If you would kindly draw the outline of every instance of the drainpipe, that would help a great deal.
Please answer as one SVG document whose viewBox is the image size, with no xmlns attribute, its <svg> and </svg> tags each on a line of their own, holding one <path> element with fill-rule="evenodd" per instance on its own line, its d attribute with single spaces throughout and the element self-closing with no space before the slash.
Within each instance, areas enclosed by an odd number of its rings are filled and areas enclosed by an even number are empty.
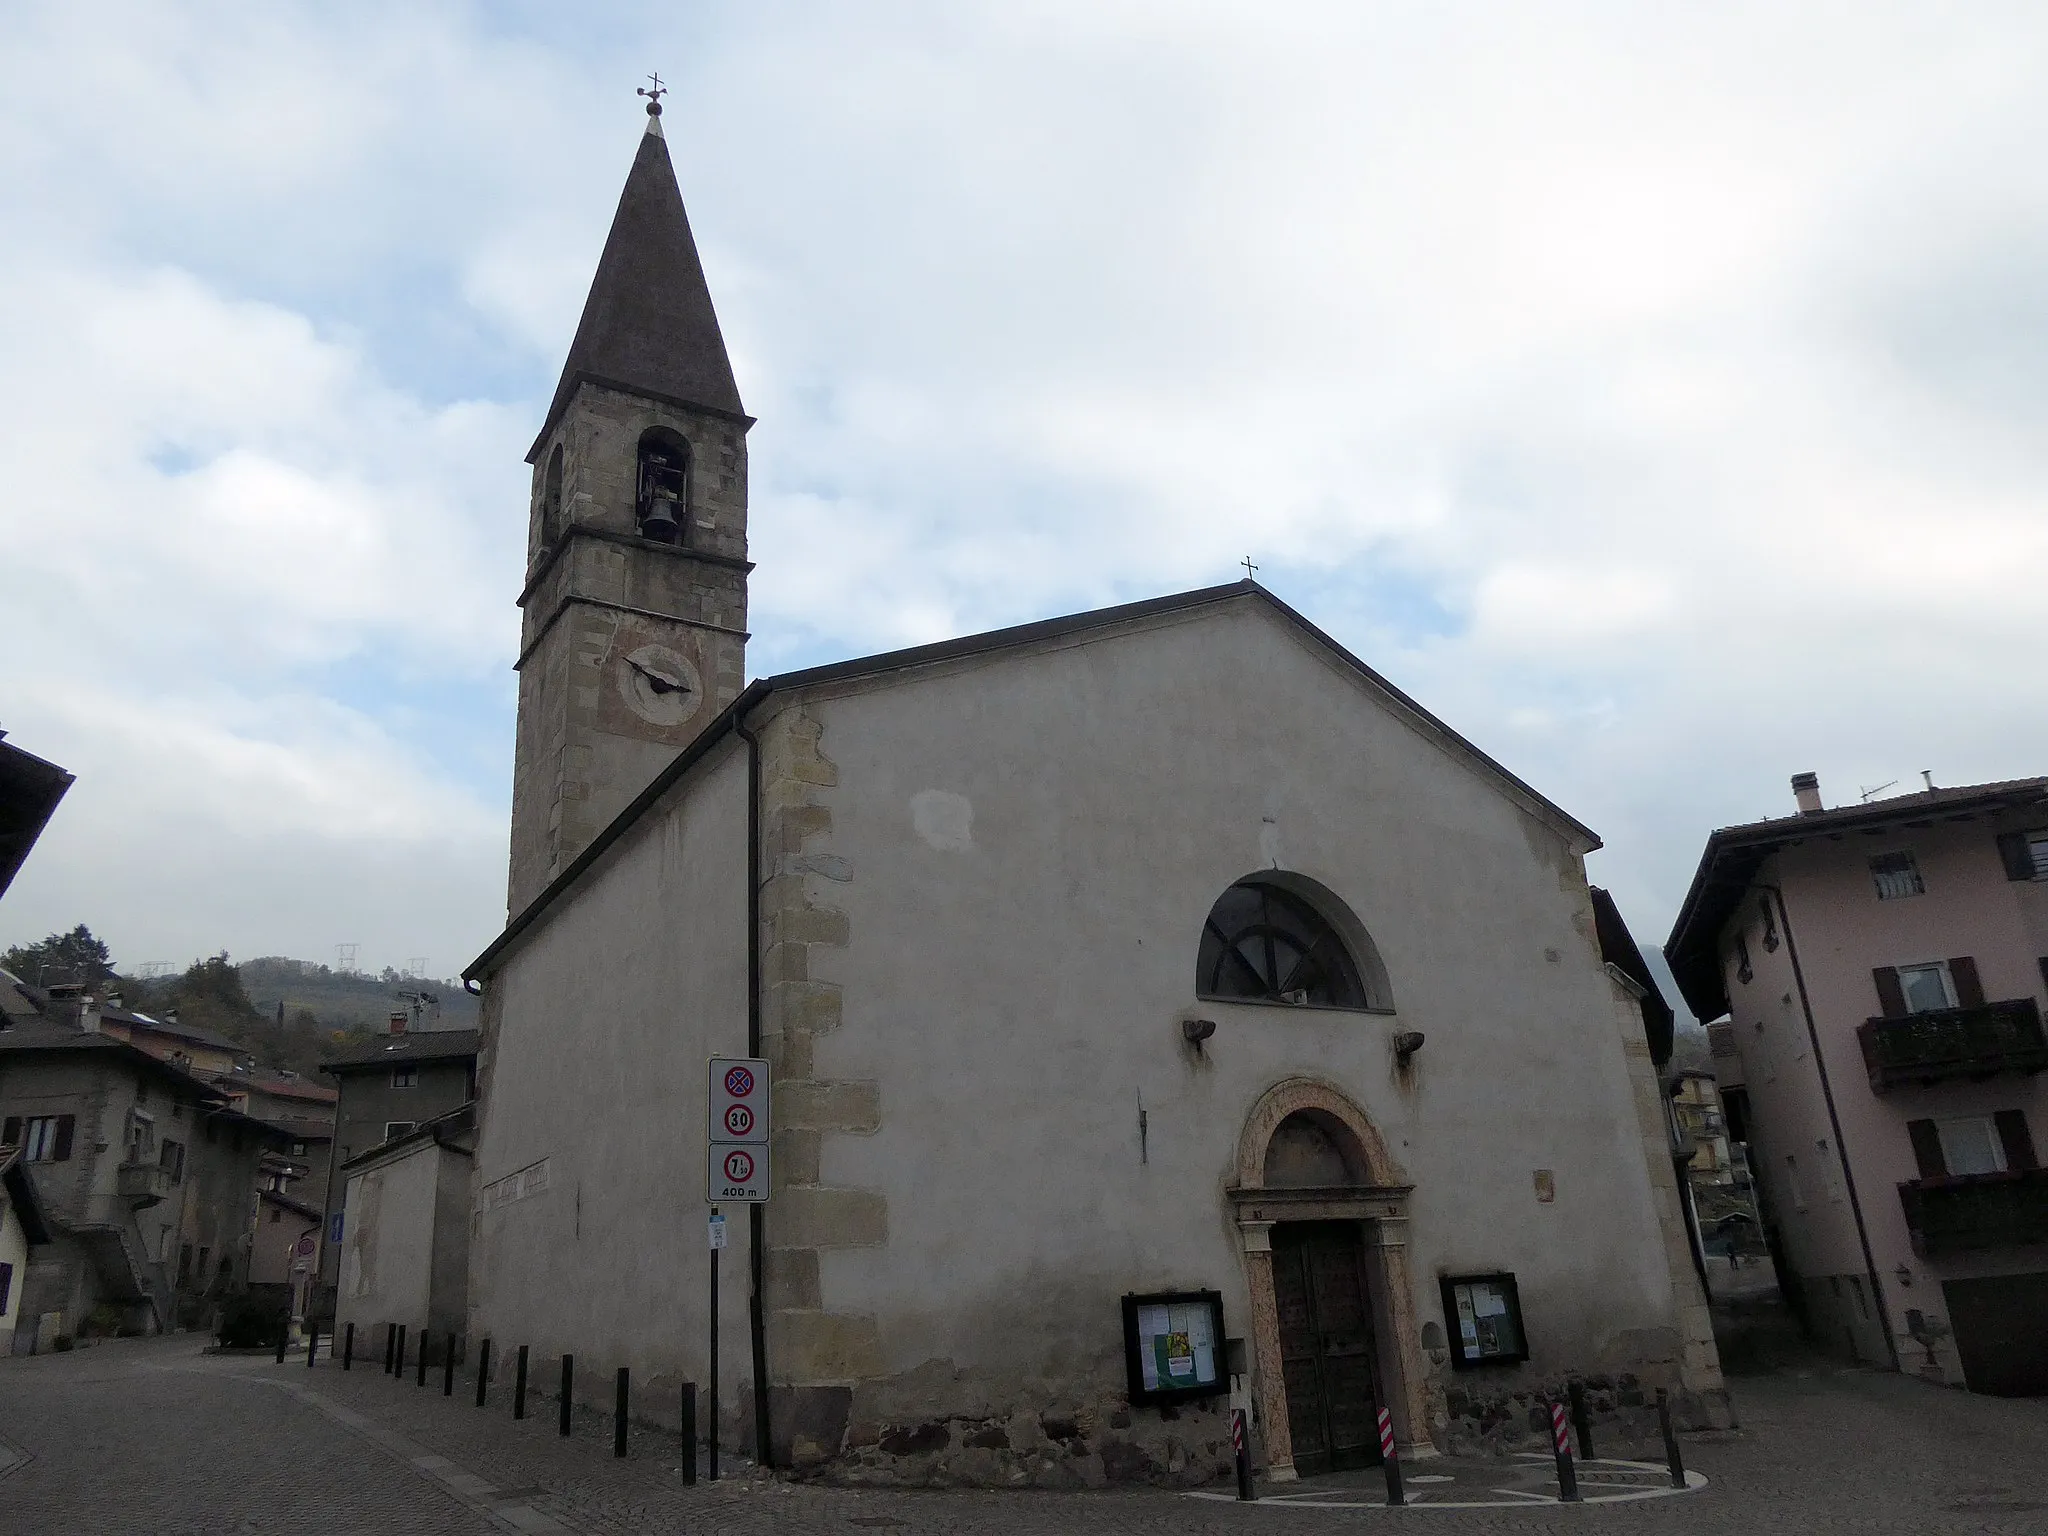
<svg viewBox="0 0 2048 1536">
<path fill-rule="evenodd" d="M 760 741 L 741 714 L 735 716 L 734 729 L 748 748 L 746 899 L 747 997 L 747 1039 L 749 1056 L 759 1057 L 762 1051 L 761 860 L 762 765 Z M 772 1467 L 764 1307 L 765 1225 L 763 1204 L 749 1204 L 750 1330 L 755 1391 L 754 1411 L 757 1454 L 761 1467 Z"/>
<path fill-rule="evenodd" d="M 1894 1371 L 1902 1369 L 1883 1289 L 1877 1272 L 1854 1176 L 1847 1153 L 1832 1087 L 1800 961 L 1789 910 L 1780 887 L 1768 882 L 1754 882 L 1757 888 L 1769 891 L 1776 899 L 1779 916 L 1835 1144 L 1835 1152 L 1840 1165 L 1875 1305 Z"/>
</svg>

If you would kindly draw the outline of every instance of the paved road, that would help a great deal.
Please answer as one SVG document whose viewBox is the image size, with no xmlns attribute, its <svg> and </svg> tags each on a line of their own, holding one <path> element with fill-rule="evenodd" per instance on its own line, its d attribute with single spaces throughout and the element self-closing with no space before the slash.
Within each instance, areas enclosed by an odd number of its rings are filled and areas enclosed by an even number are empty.
<svg viewBox="0 0 2048 1536">
<path fill-rule="evenodd" d="M 1400 1526 L 1450 1532 L 1593 1530 L 1618 1536 L 1747 1536 L 1783 1532 L 2048 1532 L 2048 1402 L 1977 1399 L 1886 1374 L 1819 1367 L 1738 1381 L 1739 1432 L 1687 1438 L 1687 1463 L 1710 1480 L 1698 1493 L 1607 1506 L 1412 1510 L 1267 1504 L 1248 1506 L 1143 1490 L 1084 1494 L 854 1491 L 741 1479 L 683 1488 L 672 1442 L 636 1433 L 628 1461 L 612 1460 L 607 1423 L 590 1416 L 569 1441 L 557 1438 L 549 1411 L 515 1425 L 500 1400 L 485 1412 L 380 1374 L 199 1356 L 196 1339 L 116 1343 L 61 1356 L 0 1360 L 0 1533 L 284 1536 L 288 1533 L 683 1532 L 840 1536 L 875 1530 L 970 1536 L 1060 1536 L 1081 1531 L 1151 1536 L 1302 1536 Z"/>
</svg>

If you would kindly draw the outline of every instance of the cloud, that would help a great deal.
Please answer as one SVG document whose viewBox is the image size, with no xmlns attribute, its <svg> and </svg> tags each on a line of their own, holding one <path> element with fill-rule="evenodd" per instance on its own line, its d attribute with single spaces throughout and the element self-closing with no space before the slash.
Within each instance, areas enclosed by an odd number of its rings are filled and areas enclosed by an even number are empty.
<svg viewBox="0 0 2048 1536">
<path fill-rule="evenodd" d="M 618 8 L 591 18 L 446 7 L 29 7 L 0 70 L 1 457 L 13 487 L 0 512 L 24 620 L 5 629 L 0 708 L 20 744 L 91 769 L 133 816 L 79 792 L 6 907 L 8 929 L 64 925 L 118 903 L 139 945 L 165 921 L 137 898 L 85 910 L 66 859 L 167 856 L 166 795 L 257 870 L 278 850 L 320 895 L 284 902 L 208 888 L 183 904 L 224 943 L 315 951 L 391 908 L 390 868 L 433 866 L 398 898 L 392 956 L 477 948 L 498 921 L 525 447 L 564 351 L 632 146 L 632 81 L 659 62 L 676 87 L 665 119 L 754 428 L 752 665 L 770 670 L 1238 575 L 1238 560 L 1609 840 L 1595 867 L 1647 940 L 1661 935 L 1708 827 L 1781 809 L 1789 772 L 1814 767 L 1837 796 L 1930 766 L 1944 783 L 2038 771 L 2048 756 L 2047 607 L 2030 599 L 2048 562 L 2048 349 L 2048 181 L 2038 80 L 2048 28 L 2034 7 L 1574 7 L 1047 4 Z"/>
</svg>

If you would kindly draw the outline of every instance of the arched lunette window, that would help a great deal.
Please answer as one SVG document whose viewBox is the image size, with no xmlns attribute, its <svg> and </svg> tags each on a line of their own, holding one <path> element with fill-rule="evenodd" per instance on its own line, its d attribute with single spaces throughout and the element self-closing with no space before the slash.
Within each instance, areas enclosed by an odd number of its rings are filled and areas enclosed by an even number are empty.
<svg viewBox="0 0 2048 1536">
<path fill-rule="evenodd" d="M 651 428 L 640 438 L 636 520 L 640 536 L 663 543 L 679 544 L 687 541 L 690 452 L 686 441 L 677 433 L 664 427 Z"/>
<path fill-rule="evenodd" d="M 1206 998 L 1373 1010 L 1388 1007 L 1383 972 L 1365 937 L 1355 948 L 1309 897 L 1277 878 L 1252 877 L 1231 886 L 1217 901 L 1204 924 L 1198 955 L 1197 993 Z"/>
</svg>

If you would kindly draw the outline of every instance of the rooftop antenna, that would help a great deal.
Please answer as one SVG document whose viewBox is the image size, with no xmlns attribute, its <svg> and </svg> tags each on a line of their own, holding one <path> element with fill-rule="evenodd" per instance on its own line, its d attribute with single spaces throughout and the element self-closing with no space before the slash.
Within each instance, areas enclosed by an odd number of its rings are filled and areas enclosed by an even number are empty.
<svg viewBox="0 0 2048 1536">
<path fill-rule="evenodd" d="M 1895 786 L 1898 781 L 1894 780 L 1878 786 L 1862 788 L 1860 792 L 1860 799 L 1862 803 L 1868 804 L 1873 797 L 1882 793 L 1886 790 Z"/>
</svg>

